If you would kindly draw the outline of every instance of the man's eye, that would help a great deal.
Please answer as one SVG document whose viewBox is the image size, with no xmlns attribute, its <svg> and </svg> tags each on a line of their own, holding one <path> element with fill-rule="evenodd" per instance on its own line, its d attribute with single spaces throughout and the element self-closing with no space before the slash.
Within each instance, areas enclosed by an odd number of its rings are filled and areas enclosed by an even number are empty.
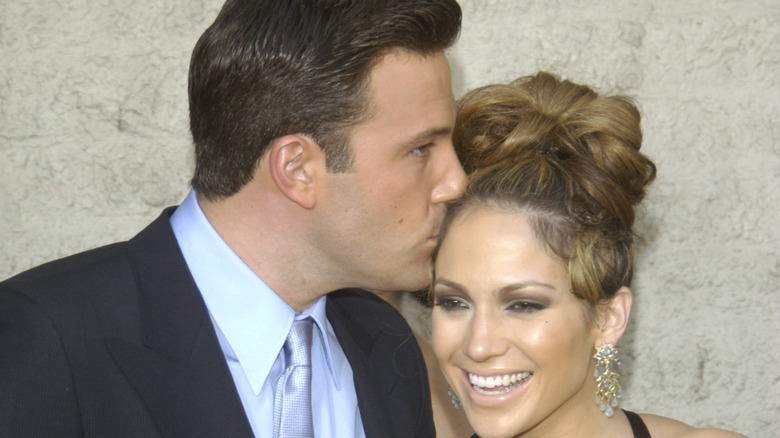
<svg viewBox="0 0 780 438">
<path fill-rule="evenodd" d="M 427 155 L 432 144 L 426 144 L 428 145 L 421 146 L 414 149 L 410 152 L 414 155 L 421 156 L 425 156 Z"/>
</svg>

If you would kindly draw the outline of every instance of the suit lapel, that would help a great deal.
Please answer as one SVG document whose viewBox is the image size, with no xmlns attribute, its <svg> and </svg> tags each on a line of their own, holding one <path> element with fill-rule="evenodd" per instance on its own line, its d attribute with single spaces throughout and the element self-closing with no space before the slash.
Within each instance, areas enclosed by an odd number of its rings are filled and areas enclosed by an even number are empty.
<svg viewBox="0 0 780 438">
<path fill-rule="evenodd" d="M 367 438 L 391 438 L 393 427 L 390 409 L 387 405 L 387 394 L 392 390 L 393 380 L 388 378 L 379 378 L 375 371 L 377 367 L 372 361 L 371 354 L 375 341 L 360 321 L 355 319 L 339 305 L 335 293 L 328 296 L 327 315 L 342 348 L 351 366 L 362 421 Z"/>
<path fill-rule="evenodd" d="M 164 436 L 181 437 L 253 437 L 252 432 L 204 303 L 186 266 L 168 221 L 173 209 L 168 209 L 157 220 L 129 242 L 129 251 L 138 284 L 144 345 L 121 339 L 108 339 L 109 349 L 122 370 L 148 406 L 151 414 Z"/>
</svg>

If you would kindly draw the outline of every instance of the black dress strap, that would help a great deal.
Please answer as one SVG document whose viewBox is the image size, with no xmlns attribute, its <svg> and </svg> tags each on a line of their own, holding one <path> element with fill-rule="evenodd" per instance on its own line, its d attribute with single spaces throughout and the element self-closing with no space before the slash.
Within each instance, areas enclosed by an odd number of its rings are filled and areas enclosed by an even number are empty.
<svg viewBox="0 0 780 438">
<path fill-rule="evenodd" d="M 648 429 L 639 415 L 631 411 L 623 410 L 631 426 L 633 433 L 634 438 L 651 438 Z"/>
</svg>

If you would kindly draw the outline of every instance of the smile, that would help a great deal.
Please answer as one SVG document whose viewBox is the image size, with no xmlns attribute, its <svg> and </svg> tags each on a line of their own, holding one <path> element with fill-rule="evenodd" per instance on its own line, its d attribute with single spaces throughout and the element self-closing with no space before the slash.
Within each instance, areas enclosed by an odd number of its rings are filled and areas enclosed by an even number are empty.
<svg viewBox="0 0 780 438">
<path fill-rule="evenodd" d="M 468 373 L 468 377 L 473 389 L 479 394 L 488 395 L 500 395 L 511 391 L 531 378 L 532 373 L 526 372 L 510 374 L 500 376 L 496 376 L 486 377 L 477 375 L 472 373 Z"/>
</svg>

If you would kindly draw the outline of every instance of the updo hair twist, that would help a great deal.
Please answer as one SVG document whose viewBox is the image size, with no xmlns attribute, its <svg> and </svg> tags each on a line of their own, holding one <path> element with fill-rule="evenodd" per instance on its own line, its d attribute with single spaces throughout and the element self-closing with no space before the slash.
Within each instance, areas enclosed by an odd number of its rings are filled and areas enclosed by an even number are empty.
<svg viewBox="0 0 780 438">
<path fill-rule="evenodd" d="M 630 284 L 634 258 L 634 207 L 644 198 L 646 187 L 655 179 L 656 169 L 654 163 L 639 151 L 642 139 L 639 111 L 629 99 L 620 96 L 602 97 L 588 87 L 563 80 L 549 73 L 541 72 L 533 76 L 523 77 L 505 85 L 490 85 L 468 92 L 458 103 L 458 113 L 453 139 L 457 153 L 469 177 L 469 184 L 465 196 L 450 209 L 440 234 L 444 239 L 449 224 L 460 215 L 483 207 L 515 210 L 526 214 L 537 238 L 564 263 L 570 277 L 572 293 L 593 305 L 612 298 L 621 286 Z"/>
</svg>

